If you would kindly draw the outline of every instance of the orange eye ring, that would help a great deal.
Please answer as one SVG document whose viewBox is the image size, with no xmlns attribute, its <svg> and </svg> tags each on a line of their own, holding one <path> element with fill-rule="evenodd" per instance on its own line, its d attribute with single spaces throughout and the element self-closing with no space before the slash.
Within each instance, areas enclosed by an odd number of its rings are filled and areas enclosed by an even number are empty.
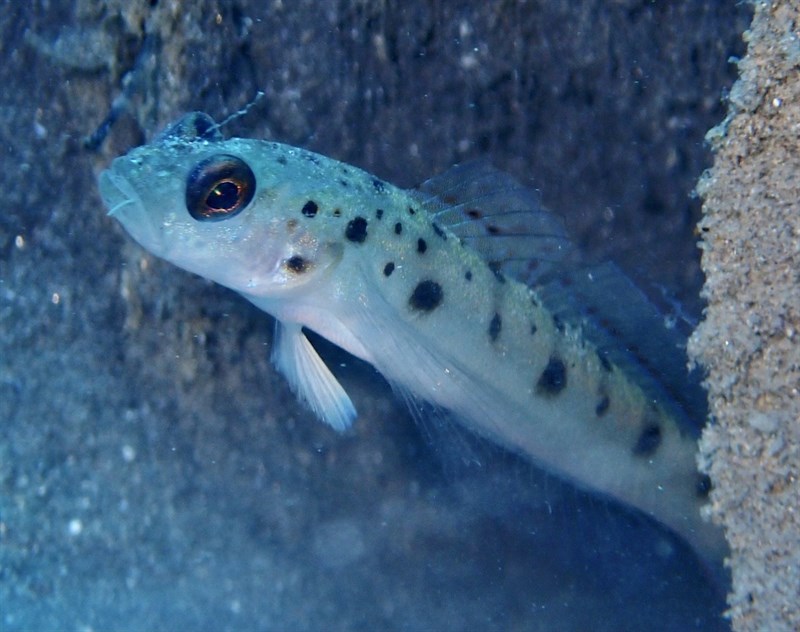
<svg viewBox="0 0 800 632">
<path fill-rule="evenodd" d="M 246 208 L 253 198 L 256 187 L 255 175 L 249 166 L 238 157 L 227 154 L 218 154 L 205 159 L 197 164 L 191 171 L 187 179 L 185 201 L 188 212 L 196 221 L 221 221 L 233 217 Z"/>
</svg>

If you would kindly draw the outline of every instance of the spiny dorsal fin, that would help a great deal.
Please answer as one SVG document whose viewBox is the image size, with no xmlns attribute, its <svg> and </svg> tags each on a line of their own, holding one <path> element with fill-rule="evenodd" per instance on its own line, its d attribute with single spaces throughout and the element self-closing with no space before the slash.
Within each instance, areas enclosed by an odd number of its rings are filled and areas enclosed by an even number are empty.
<svg viewBox="0 0 800 632">
<path fill-rule="evenodd" d="M 574 257 L 574 249 L 559 218 L 542 208 L 538 195 L 508 174 L 497 169 L 483 159 L 457 166 L 423 183 L 416 193 L 422 207 L 429 211 L 439 225 L 446 227 L 470 247 L 508 276 L 529 284 L 538 282 L 550 274 L 555 266 Z"/>
</svg>

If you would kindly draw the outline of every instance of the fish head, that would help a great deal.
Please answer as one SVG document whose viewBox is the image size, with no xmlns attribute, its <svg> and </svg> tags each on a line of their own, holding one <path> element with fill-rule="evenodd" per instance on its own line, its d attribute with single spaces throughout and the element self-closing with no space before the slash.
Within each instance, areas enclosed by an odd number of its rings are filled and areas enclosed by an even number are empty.
<svg viewBox="0 0 800 632">
<path fill-rule="evenodd" d="M 271 298 L 305 287 L 321 279 L 341 258 L 342 245 L 298 221 L 299 208 L 292 182 L 281 170 L 282 145 L 249 139 L 221 139 L 212 120 L 202 113 L 191 113 L 169 127 L 151 143 L 141 146 L 118 158 L 99 177 L 99 189 L 110 216 L 118 220 L 132 237 L 148 251 L 186 270 L 203 276 L 253 298 Z"/>
</svg>

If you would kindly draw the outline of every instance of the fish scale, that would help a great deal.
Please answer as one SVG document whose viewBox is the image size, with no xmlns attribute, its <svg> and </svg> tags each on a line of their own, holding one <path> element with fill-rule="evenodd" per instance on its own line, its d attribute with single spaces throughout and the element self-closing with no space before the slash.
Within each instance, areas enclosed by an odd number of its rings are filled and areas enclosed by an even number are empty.
<svg viewBox="0 0 800 632">
<path fill-rule="evenodd" d="M 294 390 L 321 420 L 342 431 L 357 417 L 352 401 L 303 333 L 308 328 L 376 367 L 408 402 L 421 402 L 576 484 L 644 511 L 684 537 L 705 560 L 719 560 L 726 549 L 720 531 L 699 516 L 707 488 L 695 468 L 696 441 L 670 392 L 690 391 L 685 381 L 674 380 L 662 388 L 653 369 L 660 361 L 646 362 L 636 351 L 654 346 L 645 339 L 665 337 L 657 353 L 674 356 L 674 336 L 649 314 L 618 274 L 608 267 L 581 267 L 559 221 L 540 207 L 533 194 L 508 176 L 480 162 L 459 167 L 413 191 L 400 189 L 356 168 L 295 147 L 251 139 L 223 139 L 212 119 L 192 112 L 152 141 L 117 159 L 100 177 L 100 190 L 111 215 L 146 249 L 181 267 L 233 289 L 277 319 L 272 359 Z M 641 344 L 627 346 L 617 338 L 642 325 Z M 663 364 L 686 368 L 672 357 L 663 357 Z"/>
</svg>

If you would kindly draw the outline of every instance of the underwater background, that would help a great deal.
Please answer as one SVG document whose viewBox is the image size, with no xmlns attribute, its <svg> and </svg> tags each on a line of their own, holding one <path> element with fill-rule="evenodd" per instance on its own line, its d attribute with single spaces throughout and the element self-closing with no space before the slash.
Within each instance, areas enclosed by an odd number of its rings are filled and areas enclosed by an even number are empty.
<svg viewBox="0 0 800 632">
<path fill-rule="evenodd" d="M 694 230 L 701 208 L 691 191 L 710 158 L 703 134 L 725 116 L 724 95 L 736 76 L 729 57 L 742 55 L 751 8 L 735 3 L 568 2 L 289 2 L 4 2 L 0 13 L 2 180 L 5 209 L 0 215 L 0 630 L 258 629 L 263 630 L 721 630 L 724 596 L 687 549 L 644 521 L 500 454 L 479 474 L 449 471 L 460 450 L 458 437 L 425 438 L 375 371 L 317 340 L 361 412 L 353 431 L 341 436 L 314 420 L 268 363 L 272 326 L 269 318 L 232 293 L 151 258 L 106 217 L 96 189 L 96 174 L 115 156 L 147 140 L 186 110 L 203 110 L 220 120 L 264 91 L 266 96 L 225 129 L 226 134 L 280 140 L 350 162 L 398 185 L 412 186 L 458 162 L 482 156 L 540 190 L 545 205 L 561 215 L 580 246 L 598 260 L 613 259 L 652 294 L 675 298 L 689 316 L 699 317 L 702 278 Z M 85 143 L 122 94 L 129 103 L 95 151 Z"/>
</svg>

